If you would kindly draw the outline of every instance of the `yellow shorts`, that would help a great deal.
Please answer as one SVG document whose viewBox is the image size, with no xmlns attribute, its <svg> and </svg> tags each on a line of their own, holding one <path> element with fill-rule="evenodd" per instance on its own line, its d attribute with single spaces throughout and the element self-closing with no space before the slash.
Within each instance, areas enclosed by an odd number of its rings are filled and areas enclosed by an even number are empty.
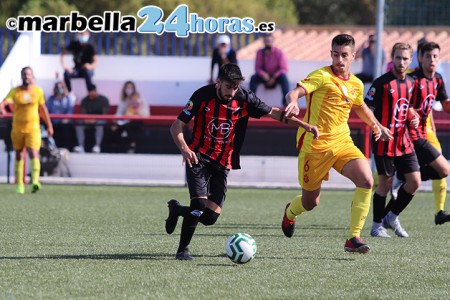
<svg viewBox="0 0 450 300">
<path fill-rule="evenodd" d="M 300 152 L 298 159 L 298 175 L 299 183 L 303 189 L 310 191 L 316 190 L 320 188 L 323 180 L 328 180 L 329 176 L 329 171 L 332 167 L 341 174 L 343 168 L 349 161 L 360 158 L 367 159 L 359 149 L 354 144 L 351 140 L 349 140 L 330 150 L 325 152 L 311 153 Z"/>
<path fill-rule="evenodd" d="M 442 153 L 442 148 L 438 139 L 434 131 L 430 130 L 427 130 L 427 141 L 441 153 Z"/>
<path fill-rule="evenodd" d="M 41 146 L 41 134 L 40 128 L 35 129 L 29 132 L 21 132 L 23 131 L 13 129 L 11 133 L 11 137 L 14 150 L 20 150 L 25 148 L 29 148 L 39 150 Z"/>
</svg>

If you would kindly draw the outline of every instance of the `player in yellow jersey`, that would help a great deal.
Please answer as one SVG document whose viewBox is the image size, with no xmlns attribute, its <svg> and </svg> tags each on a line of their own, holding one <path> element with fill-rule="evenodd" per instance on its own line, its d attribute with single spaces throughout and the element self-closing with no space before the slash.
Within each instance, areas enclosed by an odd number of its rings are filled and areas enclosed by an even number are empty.
<svg viewBox="0 0 450 300">
<path fill-rule="evenodd" d="M 307 108 L 304 118 L 305 122 L 318 127 L 320 134 L 319 140 L 314 140 L 312 135 L 302 130 L 298 130 L 297 137 L 299 151 L 298 168 L 299 182 L 302 188 L 302 194 L 294 198 L 292 202 L 286 205 L 282 226 L 283 233 L 289 238 L 293 235 L 297 216 L 312 209 L 319 204 L 322 180 L 328 180 L 329 169 L 333 168 L 352 181 L 357 186 L 352 201 L 350 230 L 344 248 L 348 252 L 367 253 L 371 248 L 359 237 L 369 211 L 373 181 L 371 169 L 368 160 L 352 141 L 348 124 L 349 113 L 352 108 L 361 119 L 372 128 L 376 139 L 392 139 L 391 135 L 379 127 L 372 112 L 365 104 L 363 98 L 364 90 L 362 82 L 355 76 L 349 72 L 350 65 L 355 58 L 355 42 L 352 36 L 345 34 L 340 34 L 333 38 L 331 51 L 332 65 L 324 67 L 310 73 L 308 77 L 298 82 L 297 87 L 286 95 L 288 105 L 286 109 L 286 116 L 296 115 L 299 111 L 297 100 L 305 95 Z"/>
<path fill-rule="evenodd" d="M 11 136 L 15 155 L 15 174 L 17 183 L 16 190 L 18 194 L 24 194 L 25 188 L 23 180 L 25 148 L 30 158 L 32 191 L 35 194 L 41 187 L 39 180 L 40 170 L 39 151 L 41 144 L 40 117 L 42 117 L 46 125 L 49 137 L 53 135 L 53 127 L 45 104 L 45 100 L 43 90 L 34 84 L 34 76 L 31 67 L 24 67 L 21 71 L 22 85 L 16 87 L 10 90 L 7 96 L 0 104 L 0 113 L 5 114 L 7 105 L 12 104 L 13 116 Z"/>
<path fill-rule="evenodd" d="M 447 189 L 447 183 L 446 178 L 432 180 L 432 189 L 434 196 L 436 212 L 435 219 L 435 224 L 442 224 L 450 220 L 449 214 L 445 212 L 444 207 L 446 199 Z M 442 154 L 442 148 L 438 139 L 436 135 L 436 130 L 433 118 L 433 115 L 431 111 L 426 121 L 427 123 L 427 136 L 426 138 L 430 144 L 434 147 Z"/>
</svg>

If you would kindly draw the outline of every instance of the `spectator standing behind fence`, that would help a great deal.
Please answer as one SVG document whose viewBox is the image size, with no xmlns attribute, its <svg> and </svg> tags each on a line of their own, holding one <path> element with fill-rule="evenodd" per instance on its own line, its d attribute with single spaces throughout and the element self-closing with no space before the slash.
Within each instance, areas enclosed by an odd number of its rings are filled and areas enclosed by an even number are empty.
<svg viewBox="0 0 450 300">
<path fill-rule="evenodd" d="M 72 78 L 84 78 L 86 82 L 86 86 L 87 90 L 93 85 L 92 80 L 94 69 L 96 68 L 98 60 L 96 53 L 95 47 L 90 43 L 89 44 L 90 33 L 89 31 L 86 31 L 77 33 L 76 40 L 71 41 L 63 50 L 61 54 L 61 63 L 64 70 L 64 80 L 67 87 L 69 94 L 72 90 L 71 81 Z M 73 68 L 66 66 L 65 62 L 64 57 L 68 52 L 73 54 L 74 67 Z"/>
<path fill-rule="evenodd" d="M 41 185 L 39 181 L 41 165 L 39 158 L 39 151 L 41 144 L 40 117 L 42 117 L 47 127 L 48 136 L 53 136 L 53 127 L 45 102 L 44 94 L 42 89 L 34 84 L 34 76 L 31 67 L 24 67 L 21 71 L 22 85 L 16 87 L 10 90 L 6 97 L 0 104 L 0 114 L 6 114 L 6 105 L 13 104 L 13 119 L 11 135 L 12 142 L 15 153 L 15 174 L 17 183 L 15 191 L 19 194 L 25 194 L 25 188 L 23 180 L 24 174 L 24 164 L 25 156 L 27 152 L 30 158 L 31 172 L 32 194 L 41 189 Z"/>
<path fill-rule="evenodd" d="M 104 130 L 103 126 L 107 123 L 103 120 L 90 119 L 86 119 L 80 122 L 76 127 L 76 132 L 78 144 L 74 149 L 75 152 L 82 153 L 86 150 L 84 149 L 85 143 L 85 131 L 86 127 L 95 127 L 95 144 L 92 149 L 92 152 L 97 153 L 101 153 L 101 148 L 100 148 L 103 137 Z M 82 114 L 105 115 L 109 113 L 109 100 L 104 96 L 99 94 L 96 89 L 95 84 L 89 87 L 88 95 L 82 99 L 80 107 L 80 113 Z"/>
<path fill-rule="evenodd" d="M 286 106 L 285 96 L 289 91 L 289 82 L 287 76 L 288 69 L 287 58 L 281 49 L 273 46 L 275 38 L 272 34 L 269 34 L 264 37 L 264 48 L 260 49 L 256 54 L 255 67 L 256 74 L 251 77 L 250 84 L 250 90 L 256 93 L 257 87 L 261 83 L 265 85 L 266 88 L 270 89 L 275 88 L 277 84 L 281 84 L 282 94 L 282 105 Z"/>
<path fill-rule="evenodd" d="M 362 71 L 354 76 L 358 77 L 363 83 L 369 83 L 373 82 L 374 78 L 375 68 L 376 44 L 376 37 L 372 34 L 370 34 L 368 40 L 365 45 L 361 46 L 356 53 L 356 58 L 362 58 Z M 382 50 L 382 66 L 385 61 L 385 54 Z"/>
<path fill-rule="evenodd" d="M 139 92 L 137 91 L 135 83 L 131 81 L 126 81 L 121 92 L 121 101 L 119 102 L 116 114 L 118 116 L 139 116 L 144 117 L 150 115 L 149 107 L 144 99 L 142 99 Z M 134 153 L 136 148 L 137 141 L 142 132 L 143 122 L 139 121 L 119 120 L 116 124 L 120 127 L 115 131 L 122 137 L 126 138 L 128 144 L 127 147 L 127 152 Z"/>
<path fill-rule="evenodd" d="M 72 115 L 74 110 L 75 97 L 73 93 L 69 94 L 65 85 L 63 81 L 57 81 L 54 86 L 52 95 L 48 98 L 46 103 L 49 113 L 51 114 Z M 52 121 L 54 129 L 54 139 L 57 147 L 66 149 L 71 150 L 72 146 L 71 137 L 75 136 L 73 135 L 74 131 L 73 122 L 71 119 L 59 119 L 53 118 Z"/>
<path fill-rule="evenodd" d="M 229 35 L 220 35 L 217 40 L 216 47 L 213 52 L 211 64 L 210 83 L 214 83 L 216 79 L 213 75 L 215 65 L 217 64 L 219 69 L 223 64 L 232 63 L 237 64 L 236 52 L 231 46 L 231 41 Z"/>
</svg>

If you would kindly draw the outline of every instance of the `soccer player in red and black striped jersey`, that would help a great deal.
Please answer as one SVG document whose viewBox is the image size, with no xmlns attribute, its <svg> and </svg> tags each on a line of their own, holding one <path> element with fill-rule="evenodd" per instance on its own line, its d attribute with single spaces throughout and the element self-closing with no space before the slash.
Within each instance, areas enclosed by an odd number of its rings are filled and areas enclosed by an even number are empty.
<svg viewBox="0 0 450 300">
<path fill-rule="evenodd" d="M 244 80 L 239 67 L 235 64 L 225 64 L 220 69 L 216 84 L 207 85 L 194 92 L 186 106 L 172 125 L 170 131 L 175 143 L 180 150 L 186 163 L 186 174 L 190 197 L 190 206 L 183 206 L 175 199 L 168 201 L 169 215 L 166 221 L 166 231 L 169 235 L 174 231 L 179 216 L 183 217 L 180 240 L 176 256 L 178 260 L 192 260 L 188 247 L 190 243 L 198 222 L 207 225 L 213 225 L 220 215 L 227 191 L 227 176 L 230 169 L 239 169 L 239 154 L 244 138 L 249 117 L 258 118 L 266 115 L 276 120 L 305 128 L 306 132 L 317 139 L 319 135 L 317 128 L 295 118 L 286 118 L 285 113 L 282 109 L 269 106 L 262 101 L 252 92 L 240 86 Z M 187 144 L 183 135 L 183 128 L 190 122 L 193 117 L 194 122 L 191 140 Z"/>
<path fill-rule="evenodd" d="M 369 90 L 365 98 L 365 102 L 374 112 L 382 131 L 389 131 L 393 136 L 393 140 L 372 140 L 373 153 L 379 177 L 379 184 L 376 189 L 373 198 L 373 223 L 371 235 L 378 237 L 390 237 L 385 228 L 390 226 L 399 237 L 408 237 L 407 232 L 401 227 L 398 216 L 409 204 L 420 185 L 420 176 L 418 162 L 412 141 L 408 131 L 407 126 L 417 127 L 419 121 L 417 115 L 412 107 L 412 97 L 414 89 L 414 79 L 406 74 L 412 58 L 413 49 L 409 44 L 401 43 L 396 43 L 392 49 L 393 69 L 376 79 Z M 386 197 L 391 187 L 395 170 L 405 175 L 405 183 L 400 187 L 396 201 L 391 201 L 385 208 Z"/>
<path fill-rule="evenodd" d="M 450 103 L 441 74 L 437 73 L 436 69 L 439 62 L 440 47 L 437 43 L 429 42 L 422 45 L 418 53 L 419 69 L 410 74 L 415 80 L 415 91 L 413 101 L 413 106 L 419 115 L 420 122 L 418 128 L 410 128 L 410 133 L 412 138 L 419 162 L 422 182 L 431 179 L 438 188 L 433 187 L 433 191 L 437 190 L 435 222 L 437 224 L 442 224 L 450 221 L 450 214 L 444 211 L 444 206 L 446 195 L 446 178 L 450 171 L 450 166 L 446 158 L 427 140 L 429 128 L 427 122 L 435 101 L 441 101 L 444 110 L 450 113 Z"/>
</svg>

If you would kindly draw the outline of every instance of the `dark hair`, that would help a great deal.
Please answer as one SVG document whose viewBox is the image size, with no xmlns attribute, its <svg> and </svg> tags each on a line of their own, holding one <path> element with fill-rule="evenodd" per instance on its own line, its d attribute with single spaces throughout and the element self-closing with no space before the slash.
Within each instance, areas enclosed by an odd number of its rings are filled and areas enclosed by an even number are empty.
<svg viewBox="0 0 450 300">
<path fill-rule="evenodd" d="M 243 81 L 245 80 L 238 65 L 232 63 L 228 63 L 221 66 L 219 70 L 218 78 L 222 81 L 226 81 L 230 82 L 234 84 L 239 84 Z"/>
<path fill-rule="evenodd" d="M 96 86 L 93 84 L 92 84 L 88 87 L 88 91 L 95 91 L 96 90 Z"/>
<path fill-rule="evenodd" d="M 31 67 L 30 66 L 26 66 L 21 69 L 21 73 L 22 75 L 25 71 L 26 70 L 28 69 L 31 70 L 32 74 L 33 72 L 33 71 Z"/>
<path fill-rule="evenodd" d="M 126 81 L 123 85 L 121 92 L 121 99 L 122 101 L 126 99 L 127 97 L 126 92 L 125 94 L 126 86 L 128 85 L 132 85 L 133 89 L 133 93 L 135 93 L 137 91 L 136 86 L 134 82 L 130 80 Z"/>
<path fill-rule="evenodd" d="M 419 48 L 418 46 L 418 54 L 421 56 L 423 56 L 425 52 L 427 52 L 431 51 L 435 49 L 439 49 L 440 51 L 440 45 L 434 42 L 426 42 L 428 43 L 421 44 Z"/>
<path fill-rule="evenodd" d="M 67 88 L 64 82 L 65 81 L 58 81 L 54 84 L 53 93 L 55 95 L 57 94 L 57 90 L 59 85 L 63 88 L 64 92 L 63 95 L 66 96 L 67 96 L 68 92 Z"/>
<path fill-rule="evenodd" d="M 334 45 L 343 46 L 349 45 L 353 50 L 355 46 L 355 41 L 353 37 L 351 35 L 345 34 L 340 34 L 336 36 L 335 36 L 332 41 L 332 46 L 331 44 L 332 48 Z"/>
</svg>

